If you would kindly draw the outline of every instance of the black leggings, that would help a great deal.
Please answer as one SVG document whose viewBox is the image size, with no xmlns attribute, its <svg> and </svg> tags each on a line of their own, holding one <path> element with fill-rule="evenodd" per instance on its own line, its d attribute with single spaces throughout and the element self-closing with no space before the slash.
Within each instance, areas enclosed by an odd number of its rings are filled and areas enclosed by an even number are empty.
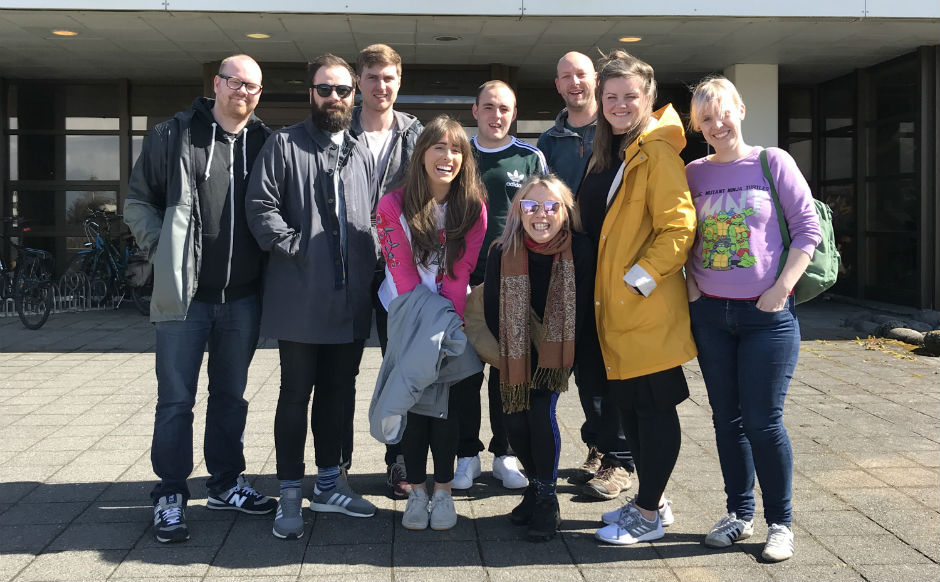
<svg viewBox="0 0 940 582">
<path fill-rule="evenodd" d="M 321 468 L 340 465 L 345 401 L 354 390 L 365 341 L 357 341 L 345 344 L 310 344 L 278 340 L 281 369 L 281 383 L 276 410 L 274 430 L 278 480 L 302 479 L 305 471 L 304 456 L 308 403 L 310 410 L 310 427 L 313 435 L 316 465 Z"/>
<path fill-rule="evenodd" d="M 453 480 L 457 453 L 459 422 L 455 414 L 457 398 L 460 391 L 468 389 L 468 383 L 472 386 L 472 377 L 450 386 L 448 405 L 449 413 L 446 419 L 437 418 L 408 412 L 406 427 L 400 443 L 405 465 L 408 482 L 414 485 L 424 485 L 427 479 L 426 466 L 429 447 L 433 461 L 435 483 L 448 483 Z"/>
<path fill-rule="evenodd" d="M 688 388 L 680 366 L 665 371 L 626 380 L 611 380 L 609 396 L 620 411 L 625 435 L 632 451 L 639 482 L 636 504 L 643 509 L 656 510 L 678 458 L 681 442 L 681 431 L 676 405 L 688 396 Z"/>
<path fill-rule="evenodd" d="M 522 464 L 528 478 L 543 481 L 556 481 L 561 445 L 561 437 L 555 413 L 559 393 L 546 390 L 531 390 L 530 395 L 530 405 L 528 410 L 514 413 L 504 413 L 504 421 L 511 446 Z"/>
</svg>

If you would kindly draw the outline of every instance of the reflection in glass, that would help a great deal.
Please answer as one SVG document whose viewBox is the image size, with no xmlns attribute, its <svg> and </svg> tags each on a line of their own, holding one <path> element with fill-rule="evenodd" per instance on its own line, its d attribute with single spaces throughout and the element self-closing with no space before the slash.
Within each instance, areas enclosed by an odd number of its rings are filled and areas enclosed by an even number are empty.
<svg viewBox="0 0 940 582">
<path fill-rule="evenodd" d="M 54 226 L 55 215 L 50 210 L 55 207 L 55 191 L 39 191 L 17 190 L 12 192 L 13 198 L 13 207 L 20 221 L 32 227 Z"/>
<path fill-rule="evenodd" d="M 869 235 L 866 247 L 866 255 L 868 266 L 868 272 L 866 284 L 866 294 L 873 299 L 895 302 L 912 302 L 919 286 L 919 279 L 917 265 L 919 260 L 918 253 L 919 244 L 916 237 L 910 234 L 884 233 L 874 233 Z"/>
<path fill-rule="evenodd" d="M 66 212 L 65 220 L 68 225 L 81 225 L 84 219 L 88 214 L 90 210 L 117 212 L 117 193 L 114 191 L 67 191 L 65 208 Z"/>
<path fill-rule="evenodd" d="M 18 136 L 10 136 L 8 141 L 9 153 L 9 180 L 18 180 Z"/>
<path fill-rule="evenodd" d="M 119 118 L 115 117 L 66 117 L 65 122 L 65 130 L 119 130 L 120 126 Z"/>
<path fill-rule="evenodd" d="M 917 231 L 920 211 L 919 192 L 912 179 L 897 179 L 869 184 L 868 223 L 868 229 L 875 231 L 904 231 L 913 233 Z"/>
<path fill-rule="evenodd" d="M 788 147 L 788 151 L 796 162 L 804 177 L 808 182 L 812 183 L 812 168 L 813 144 L 812 139 L 807 138 L 795 141 L 791 141 Z"/>
<path fill-rule="evenodd" d="M 131 169 L 135 165 L 139 157 L 141 152 L 144 139 L 144 136 L 131 136 Z"/>
<path fill-rule="evenodd" d="M 824 186 L 818 197 L 829 205 L 832 211 L 836 245 L 841 255 L 841 262 L 838 281 L 832 292 L 849 295 L 854 295 L 856 291 L 857 237 L 856 207 L 856 195 L 854 183 Z"/>
<path fill-rule="evenodd" d="M 792 133 L 807 133 L 812 131 L 812 120 L 813 116 L 812 107 L 812 90 L 808 89 L 790 89 L 787 91 L 786 102 L 788 122 L 788 131 Z"/>
<path fill-rule="evenodd" d="M 825 156 L 824 179 L 828 180 L 841 179 L 848 179 L 853 177 L 853 165 L 854 153 L 853 149 L 854 141 L 853 137 L 827 137 L 825 140 Z"/>
<path fill-rule="evenodd" d="M 66 143 L 66 180 L 120 180 L 119 153 L 119 136 L 97 136 L 71 135 L 65 137 Z"/>
</svg>

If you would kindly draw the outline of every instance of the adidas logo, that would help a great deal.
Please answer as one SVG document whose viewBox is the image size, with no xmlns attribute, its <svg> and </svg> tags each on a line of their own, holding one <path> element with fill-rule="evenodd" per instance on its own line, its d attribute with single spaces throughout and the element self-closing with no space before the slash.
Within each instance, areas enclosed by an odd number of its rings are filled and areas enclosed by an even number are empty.
<svg viewBox="0 0 940 582">
<path fill-rule="evenodd" d="M 508 181 L 506 185 L 511 187 L 520 188 L 522 183 L 525 179 L 525 175 L 518 171 L 514 170 L 515 171 L 507 172 Z"/>
</svg>

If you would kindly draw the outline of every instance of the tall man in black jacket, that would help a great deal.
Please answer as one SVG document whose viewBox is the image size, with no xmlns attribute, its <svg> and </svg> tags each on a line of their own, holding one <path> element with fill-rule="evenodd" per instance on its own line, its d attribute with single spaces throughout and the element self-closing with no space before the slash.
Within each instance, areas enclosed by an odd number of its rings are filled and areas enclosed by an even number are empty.
<svg viewBox="0 0 940 582">
<path fill-rule="evenodd" d="M 151 457 L 153 468 L 160 481 L 150 493 L 154 504 L 154 533 L 158 542 L 178 542 L 190 539 L 184 509 L 190 495 L 186 481 L 193 468 L 193 414 L 199 370 L 208 345 L 208 400 L 203 450 L 209 473 L 207 508 L 258 514 L 273 512 L 277 502 L 254 491 L 242 475 L 245 465 L 242 440 L 249 406 L 243 397 L 249 367 L 259 335 L 262 252 L 246 227 L 244 201 L 250 168 L 270 131 L 253 113 L 260 99 L 262 75 L 259 65 L 248 55 L 235 55 L 224 59 L 214 80 L 215 100 L 198 98 L 190 109 L 152 128 L 132 173 L 124 212 L 125 220 L 142 248 L 148 252 L 154 267 L 154 286 L 150 314 L 156 329 L 156 369 L 158 392 Z"/>
</svg>

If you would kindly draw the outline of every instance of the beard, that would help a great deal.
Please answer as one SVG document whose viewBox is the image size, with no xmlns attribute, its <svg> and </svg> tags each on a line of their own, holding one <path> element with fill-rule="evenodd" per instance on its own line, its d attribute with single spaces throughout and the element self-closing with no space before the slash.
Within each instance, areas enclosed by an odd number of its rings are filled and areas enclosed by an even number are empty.
<svg viewBox="0 0 940 582">
<path fill-rule="evenodd" d="M 335 102 L 325 107 L 321 107 L 315 102 L 311 104 L 311 113 L 313 124 L 323 131 L 330 133 L 336 133 L 347 129 L 350 127 L 352 116 L 352 106 L 343 102 Z"/>
</svg>

